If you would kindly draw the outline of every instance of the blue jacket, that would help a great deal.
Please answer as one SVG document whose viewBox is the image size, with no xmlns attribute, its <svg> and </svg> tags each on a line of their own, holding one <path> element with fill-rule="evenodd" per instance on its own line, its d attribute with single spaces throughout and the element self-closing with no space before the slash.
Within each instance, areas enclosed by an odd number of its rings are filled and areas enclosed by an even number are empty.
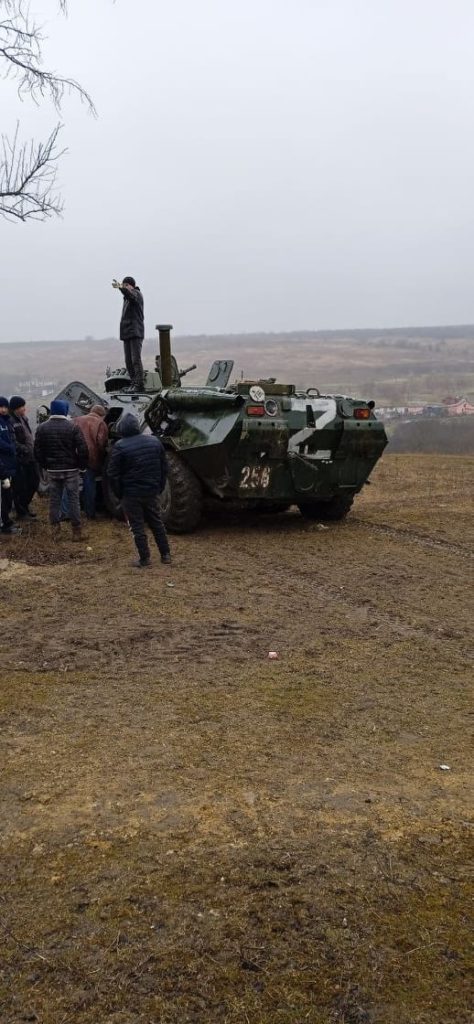
<svg viewBox="0 0 474 1024">
<path fill-rule="evenodd" d="M 9 414 L 4 415 L 0 415 L 0 479 L 10 478 L 14 475 L 16 468 L 16 450 L 15 437 L 12 420 Z"/>
<path fill-rule="evenodd" d="M 126 414 L 120 425 L 121 439 L 114 445 L 106 471 L 117 497 L 150 497 L 163 491 L 167 477 L 167 466 L 165 449 L 160 440 L 154 436 L 141 434 L 137 418 L 132 414 Z"/>
</svg>

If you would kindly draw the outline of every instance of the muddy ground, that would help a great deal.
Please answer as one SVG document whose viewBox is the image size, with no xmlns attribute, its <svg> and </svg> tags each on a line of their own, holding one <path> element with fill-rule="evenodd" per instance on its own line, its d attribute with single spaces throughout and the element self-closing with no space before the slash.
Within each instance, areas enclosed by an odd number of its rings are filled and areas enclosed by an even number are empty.
<svg viewBox="0 0 474 1024">
<path fill-rule="evenodd" d="M 193 536 L 173 539 L 174 567 L 133 573 L 128 529 L 105 520 L 92 525 L 88 552 L 65 540 L 55 548 L 47 538 L 44 503 L 36 502 L 42 518 L 19 538 L 1 542 L 0 714 L 2 727 L 0 1017 L 3 1024 L 37 1020 L 41 1024 L 207 1024 L 465 1024 L 472 1020 L 469 948 L 472 918 L 469 746 L 473 672 L 473 458 L 386 455 L 346 522 L 324 528 L 304 521 L 296 511 L 261 519 L 218 517 Z"/>
</svg>

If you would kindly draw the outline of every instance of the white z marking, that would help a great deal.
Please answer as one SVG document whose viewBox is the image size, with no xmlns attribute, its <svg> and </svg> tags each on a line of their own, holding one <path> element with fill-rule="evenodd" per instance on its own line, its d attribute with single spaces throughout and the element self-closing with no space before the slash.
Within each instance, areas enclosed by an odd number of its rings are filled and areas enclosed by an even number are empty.
<svg viewBox="0 0 474 1024">
<path fill-rule="evenodd" d="M 310 404 L 314 411 L 322 410 L 322 414 L 316 421 L 314 427 L 306 427 L 297 432 L 289 439 L 288 446 L 288 452 L 292 454 L 300 454 L 300 445 L 304 444 L 317 431 L 322 429 L 329 423 L 335 419 L 337 410 L 336 401 L 333 399 L 325 399 L 321 400 L 313 400 Z M 305 451 L 305 457 L 312 458 L 318 457 L 313 454 Z"/>
</svg>

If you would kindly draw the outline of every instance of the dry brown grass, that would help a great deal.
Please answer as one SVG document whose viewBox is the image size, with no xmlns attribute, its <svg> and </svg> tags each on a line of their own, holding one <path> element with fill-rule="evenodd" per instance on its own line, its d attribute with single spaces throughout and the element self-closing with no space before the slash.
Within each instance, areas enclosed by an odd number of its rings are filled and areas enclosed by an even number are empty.
<svg viewBox="0 0 474 1024">
<path fill-rule="evenodd" d="M 3 746 L 1 1011 L 2 1024 L 36 1020 L 42 1024 L 222 1024 L 468 1024 L 471 1020 L 469 981 L 469 766 L 466 739 L 472 669 L 472 525 L 472 459 L 385 456 L 347 522 L 322 531 L 292 512 L 260 523 L 218 519 L 196 535 L 174 540 L 175 567 L 134 576 L 128 567 L 129 537 L 123 526 L 102 521 L 93 526 L 89 553 L 65 541 L 54 548 L 41 525 L 7 547 L 14 560 L 4 569 L 0 712 Z M 268 662 L 268 650 L 277 649 L 279 661 Z"/>
</svg>

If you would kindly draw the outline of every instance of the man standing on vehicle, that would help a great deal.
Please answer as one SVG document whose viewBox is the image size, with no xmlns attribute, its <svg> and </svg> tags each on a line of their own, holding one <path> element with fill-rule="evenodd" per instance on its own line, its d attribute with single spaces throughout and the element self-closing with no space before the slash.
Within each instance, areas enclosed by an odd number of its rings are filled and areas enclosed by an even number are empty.
<svg viewBox="0 0 474 1024">
<path fill-rule="evenodd" d="M 133 277 L 127 275 L 121 283 L 114 280 L 112 286 L 119 289 L 123 296 L 123 306 L 120 327 L 120 338 L 123 342 L 126 368 L 131 381 L 130 387 L 125 390 L 129 393 L 138 393 L 143 390 L 144 382 L 144 372 L 141 357 L 141 353 L 144 337 L 144 303 L 143 296 Z"/>
<path fill-rule="evenodd" d="M 49 515 L 53 536 L 56 540 L 60 538 L 61 502 L 65 490 L 69 500 L 69 513 L 72 526 L 73 540 L 78 541 L 86 539 L 81 530 L 79 495 L 80 485 L 80 471 L 87 468 L 89 456 L 88 448 L 83 434 L 72 420 L 68 418 L 69 406 L 67 401 L 54 399 L 51 403 L 51 415 L 47 421 L 39 425 L 35 435 L 34 451 L 35 457 L 40 467 L 47 470 L 50 496 Z"/>
<path fill-rule="evenodd" d="M 149 526 L 161 555 L 162 564 L 171 564 L 171 558 L 168 539 L 161 517 L 159 497 L 165 485 L 167 476 L 167 466 L 165 450 L 161 442 L 157 437 L 140 433 L 139 421 L 135 415 L 129 413 L 124 415 L 118 427 L 120 439 L 113 447 L 107 470 L 112 488 L 121 502 L 122 508 L 131 529 L 139 555 L 138 560 L 133 562 L 134 568 L 145 568 L 151 565 L 150 551 L 144 524 Z"/>
</svg>

